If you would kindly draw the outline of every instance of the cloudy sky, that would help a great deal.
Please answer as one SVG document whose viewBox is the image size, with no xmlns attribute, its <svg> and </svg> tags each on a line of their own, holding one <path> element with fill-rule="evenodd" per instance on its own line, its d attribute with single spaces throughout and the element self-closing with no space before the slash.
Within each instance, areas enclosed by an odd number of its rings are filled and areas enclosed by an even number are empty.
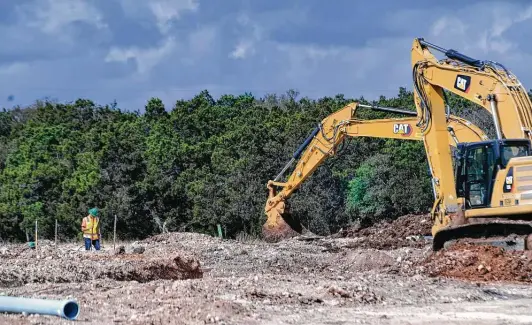
<svg viewBox="0 0 532 325">
<path fill-rule="evenodd" d="M 476 58 L 497 60 L 513 70 L 528 89 L 532 88 L 532 1 L 499 1 L 449 0 L 445 1 L 391 0 L 145 0 L 0 0 L 0 107 L 29 104 L 38 99 L 49 98 L 61 101 L 70 101 L 80 97 L 89 98 L 103 105 L 116 100 L 121 108 L 142 111 L 146 100 L 153 96 L 160 97 L 169 108 L 176 99 L 188 98 L 207 88 L 215 97 L 225 93 L 241 94 L 247 91 L 259 96 L 269 93 L 281 93 L 294 89 L 311 98 L 342 93 L 349 97 L 363 96 L 371 100 L 381 94 L 393 96 L 401 85 L 411 90 L 410 47 L 414 37 L 420 37 L 447 48 L 454 48 Z"/>
</svg>

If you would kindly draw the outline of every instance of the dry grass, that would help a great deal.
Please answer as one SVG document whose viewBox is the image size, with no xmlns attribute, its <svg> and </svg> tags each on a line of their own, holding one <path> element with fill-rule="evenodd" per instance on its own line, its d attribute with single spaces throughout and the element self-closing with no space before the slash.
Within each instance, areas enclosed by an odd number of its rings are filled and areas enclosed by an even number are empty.
<svg viewBox="0 0 532 325">
<path fill-rule="evenodd" d="M 255 235 L 247 233 L 241 232 L 235 236 L 235 240 L 239 242 L 250 244 L 255 244 L 263 242 L 263 240 L 259 237 Z"/>
</svg>

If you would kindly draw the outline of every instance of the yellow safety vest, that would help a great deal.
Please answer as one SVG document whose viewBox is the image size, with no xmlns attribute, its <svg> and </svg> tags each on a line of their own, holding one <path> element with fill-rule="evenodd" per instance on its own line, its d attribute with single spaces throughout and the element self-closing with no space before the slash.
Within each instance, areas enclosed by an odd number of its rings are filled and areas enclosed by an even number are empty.
<svg viewBox="0 0 532 325">
<path fill-rule="evenodd" d="M 95 240 L 99 239 L 99 218 L 95 217 L 85 217 L 85 229 L 83 232 L 83 236 L 86 238 L 91 238 L 91 240 Z"/>
</svg>

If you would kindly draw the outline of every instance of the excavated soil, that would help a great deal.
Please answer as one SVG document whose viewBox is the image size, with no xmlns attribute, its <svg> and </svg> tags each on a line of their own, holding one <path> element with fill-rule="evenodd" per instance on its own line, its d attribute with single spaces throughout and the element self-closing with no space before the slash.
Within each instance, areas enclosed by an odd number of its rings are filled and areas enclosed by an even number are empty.
<svg viewBox="0 0 532 325">
<path fill-rule="evenodd" d="M 510 281 L 532 283 L 532 255 L 528 252 L 506 251 L 502 247 L 486 246 L 481 246 L 465 243 L 463 244 L 456 244 L 443 251 L 439 251 L 429 257 L 420 264 L 425 266 L 428 273 L 432 276 L 442 276 L 473 281 L 493 282 L 494 281 Z"/>
<path fill-rule="evenodd" d="M 306 324 L 310 325 L 335 324 L 532 324 L 532 294 L 530 260 L 528 255 L 469 245 L 457 246 L 432 254 L 430 242 L 422 237 L 428 227 L 415 225 L 419 217 L 409 216 L 397 221 L 346 235 L 323 237 L 302 236 L 274 243 L 228 240 L 192 233 L 171 233 L 158 235 L 139 242 L 125 243 L 119 255 L 105 242 L 101 252 L 83 252 L 81 244 L 41 245 L 34 251 L 23 245 L 0 245 L 0 295 L 61 299 L 74 298 L 80 302 L 79 324 Z M 0 324 L 66 324 L 73 323 L 53 316 L 6 314 L 0 316 Z"/>
<path fill-rule="evenodd" d="M 402 247 L 423 247 L 428 243 L 424 236 L 431 236 L 431 231 L 432 223 L 429 214 L 425 215 L 408 215 L 402 216 L 392 221 L 383 221 L 369 227 L 364 228 L 358 227 L 351 227 L 339 232 L 338 236 L 344 237 L 359 238 L 357 246 L 364 248 L 389 249 L 394 249 Z"/>
</svg>

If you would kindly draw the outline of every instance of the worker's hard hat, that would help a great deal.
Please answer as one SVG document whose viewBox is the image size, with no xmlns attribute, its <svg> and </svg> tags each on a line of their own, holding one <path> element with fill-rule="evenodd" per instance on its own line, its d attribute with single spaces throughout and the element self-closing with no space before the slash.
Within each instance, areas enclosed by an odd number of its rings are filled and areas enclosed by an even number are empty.
<svg viewBox="0 0 532 325">
<path fill-rule="evenodd" d="M 91 214 L 93 216 L 97 217 L 98 215 L 98 209 L 96 208 L 92 208 L 89 210 L 89 214 Z"/>
</svg>

